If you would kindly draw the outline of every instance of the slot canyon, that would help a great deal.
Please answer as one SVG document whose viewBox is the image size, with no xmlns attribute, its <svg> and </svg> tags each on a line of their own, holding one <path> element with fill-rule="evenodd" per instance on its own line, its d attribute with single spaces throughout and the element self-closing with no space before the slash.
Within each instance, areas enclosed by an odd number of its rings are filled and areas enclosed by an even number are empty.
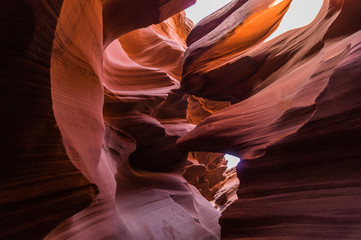
<svg viewBox="0 0 361 240">
<path fill-rule="evenodd" d="M 274 36 L 293 0 L 233 0 L 194 24 L 186 15 L 185 10 L 195 4 L 197 0 L 2 0 L 0 4 L 1 92 L 1 132 L 2 136 L 0 178 L 0 240 L 34 239 L 57 240 L 218 240 L 361 240 L 361 0 L 324 0 L 315 18 L 308 24 Z M 241 159 L 236 167 L 227 167 L 227 158 L 232 155 Z"/>
</svg>

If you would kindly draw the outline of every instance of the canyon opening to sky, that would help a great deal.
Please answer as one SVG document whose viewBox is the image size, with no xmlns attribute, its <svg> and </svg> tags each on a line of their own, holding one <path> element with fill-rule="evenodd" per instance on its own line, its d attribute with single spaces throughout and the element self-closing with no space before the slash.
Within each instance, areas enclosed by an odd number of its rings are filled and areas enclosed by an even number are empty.
<svg viewBox="0 0 361 240">
<path fill-rule="evenodd" d="M 281 23 L 275 32 L 264 41 L 268 41 L 290 30 L 304 26 L 312 22 L 312 20 L 316 17 L 322 6 L 323 0 L 293 0 L 287 12 L 283 18 Z M 195 4 L 189 8 L 185 10 L 186 16 L 192 20 L 195 25 L 201 20 L 215 11 L 231 2 L 231 0 L 198 0 Z M 270 7 L 278 4 L 284 0 L 275 0 L 270 6 Z"/>
<path fill-rule="evenodd" d="M 270 40 L 290 30 L 302 27 L 312 22 L 319 12 L 323 3 L 323 0 L 293 0 L 289 8 L 283 18 L 279 26 L 265 41 L 265 42 Z M 197 2 L 192 6 L 185 10 L 187 17 L 192 20 L 195 25 L 204 18 L 231 2 L 231 0 L 197 0 Z M 229 154 L 225 154 L 225 158 L 227 161 L 227 168 L 232 168 L 236 166 L 239 162 L 240 158 Z M 276 0 L 269 6 L 271 7 L 276 5 L 282 2 L 284 0 Z"/>
<path fill-rule="evenodd" d="M 0 173 L 0 239 L 53 240 L 99 240 L 103 239 L 126 240 L 235 240 L 262 239 L 361 240 L 361 39 L 361 0 L 197 0 L 82 0 L 2 0 L 0 11 L 2 21 L 0 25 L 1 123 L 3 140 Z M 240 158 L 225 153 L 237 154 Z"/>
</svg>

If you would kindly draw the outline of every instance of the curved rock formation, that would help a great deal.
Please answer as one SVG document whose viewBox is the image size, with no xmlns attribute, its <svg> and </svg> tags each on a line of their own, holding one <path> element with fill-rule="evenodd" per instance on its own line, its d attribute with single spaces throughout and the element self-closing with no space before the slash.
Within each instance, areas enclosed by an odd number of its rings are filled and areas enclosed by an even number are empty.
<svg viewBox="0 0 361 240">
<path fill-rule="evenodd" d="M 288 8 L 291 1 L 284 1 L 277 5 L 272 7 L 267 7 L 274 1 L 247 1 L 235 11 L 232 9 L 220 15 L 231 14 L 215 28 L 211 25 L 207 25 L 209 20 L 205 19 L 205 27 L 208 27 L 208 33 L 190 45 L 186 53 L 184 62 L 182 84 L 182 89 L 190 93 L 213 100 L 240 100 L 239 94 L 231 92 L 239 88 L 232 87 L 236 79 L 244 84 L 245 80 L 258 71 L 259 67 L 264 64 L 267 55 L 257 56 L 249 59 L 249 56 L 239 59 L 237 56 L 240 52 L 261 41 L 268 37 L 278 25 L 283 16 Z M 227 69 L 227 75 L 223 85 L 219 86 L 218 82 L 220 78 L 225 78 L 219 74 L 222 67 Z M 229 61 L 234 62 L 236 58 L 239 62 L 238 65 L 242 65 L 242 70 L 229 68 L 233 64 L 229 64 Z M 192 31 L 196 35 L 199 28 L 204 31 L 202 20 Z M 212 92 L 211 89 L 215 89 L 215 85 L 218 92 Z M 214 14 L 213 18 L 219 18 L 217 14 Z M 249 92 L 249 90 L 242 86 L 245 91 Z"/>
<path fill-rule="evenodd" d="M 357 239 L 361 235 L 359 207 L 360 191 L 359 151 L 360 111 L 361 102 L 359 93 L 361 24 L 354 20 L 361 5 L 353 1 L 326 1 L 316 19 L 310 25 L 286 33 L 268 42 L 253 45 L 246 50 L 242 49 L 230 59 L 209 70 L 205 67 L 195 71 L 194 58 L 185 62 L 183 89 L 198 96 L 216 99 L 232 99 L 235 104 L 207 118 L 197 126 L 195 130 L 181 138 L 179 144 L 183 149 L 195 151 L 213 151 L 237 154 L 243 159 L 237 167 L 240 184 L 238 191 L 239 199 L 226 210 L 221 217 L 222 235 L 223 239 Z M 200 38 L 194 45 L 217 48 L 217 44 L 210 46 Z M 212 57 L 208 61 L 217 62 L 219 57 Z"/>
<path fill-rule="evenodd" d="M 188 30 L 187 22 L 179 22 L 179 15 L 161 25 L 148 27 L 131 32 L 108 44 L 109 36 L 123 34 L 128 30 L 117 25 L 110 33 L 107 16 L 109 9 L 114 10 L 105 4 L 103 12 L 104 20 L 104 42 L 107 47 L 102 58 L 95 58 L 102 55 L 101 38 L 87 39 L 88 44 L 98 43 L 99 48 L 88 51 L 91 47 L 81 42 L 81 37 L 92 35 L 79 31 L 72 33 L 80 37 L 79 41 L 69 42 L 68 46 L 61 43 L 71 35 L 62 29 L 74 31 L 71 18 L 66 15 L 82 11 L 93 13 L 102 6 L 86 6 L 65 2 L 58 24 L 58 38 L 54 45 L 52 68 L 52 92 L 62 92 L 61 100 L 53 94 L 55 114 L 63 136 L 65 146 L 74 163 L 89 179 L 98 185 L 100 192 L 92 205 L 65 221 L 46 237 L 49 239 L 101 239 L 105 238 L 126 239 L 148 239 L 194 238 L 217 239 L 219 235 L 218 214 L 212 207 L 194 188 L 190 187 L 182 177 L 182 169 L 187 164 L 186 153 L 181 153 L 174 144 L 179 137 L 191 129 L 189 125 L 177 110 L 173 116 L 172 111 L 166 116 L 157 117 L 159 104 L 177 107 L 179 101 L 184 103 L 183 96 L 170 91 L 179 87 L 184 41 L 183 31 L 177 32 L 172 23 L 177 21 Z M 74 78 L 74 72 L 63 66 L 74 52 L 80 55 L 71 63 L 81 69 L 87 67 Z M 134 28 L 147 25 L 159 20 L 152 17 L 135 23 Z M 159 14 L 173 13 L 177 8 L 166 9 L 162 4 Z M 88 142 L 91 138 L 94 146 L 81 147 Z M 60 47 L 64 49 L 59 55 L 56 51 L 58 42 Z M 138 4 L 139 12 L 148 5 Z M 69 104 L 70 95 L 76 104 Z M 182 4 L 177 7 L 186 7 L 187 0 Z M 92 18 L 100 25 L 101 20 Z M 84 31 L 95 29 L 84 27 Z M 185 103 L 182 109 L 185 115 Z M 93 36 L 100 37 L 97 32 Z M 77 124 L 72 124 L 75 119 Z"/>
<path fill-rule="evenodd" d="M 225 178 L 219 183 L 220 187 L 216 193 L 212 202 L 217 209 L 218 211 L 222 212 L 228 208 L 232 203 L 238 199 L 237 192 L 239 185 L 239 180 L 237 176 L 237 172 L 235 167 L 226 170 L 224 174 Z"/>
<path fill-rule="evenodd" d="M 14 24 L 9 27 L 2 25 L 2 46 L 10 46 L 14 39 L 20 39 L 17 46 L 4 52 L 8 57 L 2 66 L 2 73 L 9 81 L 4 87 L 12 108 L 17 108 L 15 112 L 4 104 L 6 135 L 10 136 L 4 150 L 10 161 L 5 162 L 1 176 L 1 192 L 4 197 L 1 203 L 1 239 L 40 239 L 47 235 L 46 239 L 138 239 L 139 235 L 129 221 L 122 221 L 126 214 L 123 206 L 116 206 L 126 196 L 142 199 L 134 204 L 145 204 L 150 201 L 154 206 L 162 206 L 158 220 L 137 225 L 137 229 L 160 227 L 152 238 L 168 240 L 172 233 L 179 237 L 217 239 L 219 234 L 218 213 L 201 196 L 198 191 L 188 185 L 182 177 L 180 168 L 186 164 L 186 154 L 181 153 L 166 166 L 145 161 L 163 155 L 164 162 L 166 153 L 158 149 L 157 144 L 172 152 L 175 148 L 176 136 L 190 130 L 185 118 L 186 98 L 172 90 L 179 87 L 181 63 L 185 45 L 184 40 L 189 25 L 180 14 L 167 22 L 132 33 L 158 39 L 159 46 L 137 44 L 153 54 L 158 51 L 158 56 L 173 54 L 173 61 L 169 64 L 163 60 L 156 63 L 157 56 L 153 57 L 154 64 L 150 66 L 132 52 L 131 38 L 121 39 L 106 50 L 103 62 L 103 40 L 108 45 L 116 37 L 137 28 L 158 22 L 195 2 L 188 1 L 148 1 L 152 11 L 157 13 L 149 19 L 137 18 L 137 22 L 112 25 L 124 15 L 111 16 L 116 9 L 113 3 L 124 10 L 125 2 L 105 1 L 104 10 L 102 1 L 86 3 L 68 1 L 53 3 L 45 1 L 34 3 L 26 1 L 1 3 L 5 18 L 12 19 Z M 116 182 L 114 175 L 126 171 L 121 180 L 126 176 L 133 178 L 139 173 L 127 167 L 117 169 L 117 165 L 125 166 L 128 156 L 136 149 L 131 158 L 136 168 L 154 168 L 146 170 L 174 169 L 174 173 L 167 173 L 170 186 L 183 186 L 178 189 L 164 187 L 164 182 L 156 180 L 155 174 L 143 172 L 141 179 L 147 179 L 150 185 L 147 189 L 139 188 L 137 192 L 123 197 L 122 182 Z M 145 198 L 147 190 L 153 193 L 158 202 Z M 139 13 L 146 8 L 143 2 L 135 4 Z M 133 211 L 143 215 L 143 209 L 133 205 Z M 152 145 L 151 156 L 140 150 L 148 148 Z M 138 131 L 124 131 L 128 126 L 137 127 Z M 165 119 L 161 124 L 156 118 L 157 113 Z M 167 106 L 174 106 L 173 111 L 164 112 Z M 188 232 L 179 231 L 179 227 L 190 228 Z M 131 121 L 132 117 L 140 115 L 145 117 Z M 150 215 L 158 211 L 146 208 Z M 143 133 L 138 134 L 140 125 L 144 127 Z M 112 118 L 115 112 L 120 120 Z M 103 17 L 105 38 L 103 39 Z M 131 206 L 127 205 L 127 211 L 131 210 Z M 169 200 L 165 202 L 165 193 Z M 162 103 L 157 110 L 152 110 Z M 105 101 L 103 117 L 104 92 Z M 171 209 L 178 210 L 172 214 Z M 115 76 L 119 81 L 113 81 Z"/>
<path fill-rule="evenodd" d="M 53 112 L 50 78 L 50 62 L 55 31 L 62 1 L 1 1 L 0 8 L 3 23 L 0 27 L 1 64 L 0 69 L 2 87 L 1 118 L 1 130 L 3 138 L 1 146 L 2 157 L 0 172 L 0 239 L 42 239 L 62 221 L 83 209 L 92 202 L 98 191 L 96 186 L 88 181 L 80 171 L 76 169 L 70 160 L 63 145 L 63 140 L 58 128 Z"/>
<path fill-rule="evenodd" d="M 288 32 L 267 42 L 263 42 L 277 27 L 292 1 L 286 0 L 272 6 L 273 0 L 234 0 L 193 27 L 182 11 L 196 0 L 79 1 L 67 0 L 48 1 L 13 0 L 0 3 L 2 22 L 0 29 L 2 97 L 1 105 L 3 142 L 0 181 L 0 239 L 221 239 L 246 239 L 361 239 L 361 209 L 359 205 L 361 193 L 360 149 L 361 119 L 361 24 L 359 20 L 361 5 L 357 0 L 325 0 L 321 11 L 311 24 Z M 242 160 L 235 169 L 226 170 L 224 153 L 241 156 Z"/>
</svg>

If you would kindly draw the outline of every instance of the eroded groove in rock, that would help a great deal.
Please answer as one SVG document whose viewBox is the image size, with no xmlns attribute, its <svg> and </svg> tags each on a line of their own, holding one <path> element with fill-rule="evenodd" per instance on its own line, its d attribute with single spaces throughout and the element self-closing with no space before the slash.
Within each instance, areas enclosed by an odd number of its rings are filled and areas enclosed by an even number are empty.
<svg viewBox="0 0 361 240">
<path fill-rule="evenodd" d="M 188 160 L 193 163 L 185 169 L 184 176 L 188 181 L 189 183 L 193 185 L 199 189 L 201 194 L 209 201 L 213 200 L 216 193 L 219 189 L 221 187 L 220 182 L 225 181 L 224 173 L 227 168 L 226 166 L 226 162 L 223 156 L 224 154 L 215 153 L 199 152 L 193 152 L 188 156 Z"/>
<path fill-rule="evenodd" d="M 137 149 L 130 157 L 130 163 L 132 167 L 143 170 L 156 171 L 173 170 L 186 165 L 186 153 L 181 153 L 175 146 L 176 140 L 191 128 L 185 119 L 186 99 L 181 95 L 177 94 L 177 90 L 181 76 L 181 62 L 184 52 L 182 45 L 184 40 L 172 27 L 172 18 L 161 24 L 134 31 L 123 36 L 117 41 L 111 43 L 105 52 L 104 73 L 104 80 L 106 88 L 106 94 L 104 110 L 105 121 L 114 127 L 125 132 L 134 138 L 137 143 Z M 188 22 L 181 22 L 186 30 Z M 134 41 L 141 38 L 145 41 Z"/>
<path fill-rule="evenodd" d="M 176 2 L 164 1 L 158 5 L 152 5 L 155 1 L 149 1 L 145 4 L 138 4 L 137 9 L 141 12 L 149 5 L 155 14 L 127 25 L 107 25 L 111 16 L 116 21 L 127 16 L 112 15 L 108 4 L 120 4 L 110 1 L 105 3 L 103 12 L 105 33 L 104 48 L 101 39 L 102 21 L 101 15 L 102 7 L 100 1 L 87 5 L 65 1 L 58 27 L 58 45 L 54 46 L 52 82 L 55 115 L 60 126 L 67 151 L 75 165 L 92 181 L 98 185 L 99 193 L 92 205 L 65 221 L 46 237 L 49 239 L 138 239 L 148 237 L 155 239 L 169 239 L 174 233 L 177 238 L 200 238 L 218 239 L 220 231 L 218 222 L 219 214 L 199 193 L 196 189 L 190 186 L 181 175 L 186 162 L 187 154 L 179 151 L 175 145 L 176 140 L 192 128 L 185 120 L 186 98 L 176 92 L 181 76 L 181 66 L 185 43 L 184 31 L 190 28 L 187 21 L 179 19 L 179 14 L 161 24 L 129 32 L 131 30 L 157 22 L 180 8 L 186 7 L 191 1 Z M 78 25 L 84 25 L 78 29 L 73 29 L 72 14 L 79 16 Z M 129 33 L 110 43 L 108 38 Z M 181 24 L 182 32 L 175 29 L 174 23 Z M 80 71 L 73 73 L 74 67 Z M 86 44 L 82 41 L 87 35 Z M 148 192 L 153 193 L 150 199 Z M 73 41 L 65 41 L 71 37 Z M 103 58 L 99 58 L 104 50 Z M 171 61 L 163 56 L 171 57 Z M 87 27 L 89 23 L 94 27 Z"/>
<path fill-rule="evenodd" d="M 0 7 L 2 23 L 0 27 L 1 69 L 2 95 L 1 110 L 1 130 L 3 138 L 1 149 L 3 156 L 0 177 L 0 239 L 41 239 L 62 221 L 89 205 L 97 193 L 97 188 L 88 182 L 86 178 L 73 166 L 65 151 L 60 133 L 54 117 L 52 106 L 50 83 L 50 59 L 55 30 L 58 18 L 63 1 L 2 1 Z"/>
<path fill-rule="evenodd" d="M 256 74 L 264 63 L 269 54 L 263 52 L 264 54 L 253 57 L 242 53 L 248 48 L 264 39 L 271 34 L 279 23 L 289 6 L 290 1 L 285 1 L 273 7 L 268 7 L 272 1 L 248 1 L 232 14 L 225 19 L 220 25 L 205 36 L 188 47 L 185 57 L 183 72 L 182 87 L 183 90 L 198 96 L 214 100 L 240 100 L 239 93 L 233 94 L 229 91 L 235 91 L 235 88 L 231 85 L 236 79 L 243 84 L 245 79 L 249 79 L 252 75 Z M 225 76 L 219 75 L 222 71 L 222 66 L 227 67 L 229 63 L 239 59 L 244 62 L 238 63 L 238 70 L 234 68 L 226 70 L 231 77 L 226 78 L 225 87 L 219 87 L 218 81 Z M 211 86 L 215 87 L 217 83 L 217 93 L 211 91 Z M 249 89 L 242 87 L 248 93 Z M 237 72 L 232 76 L 233 70 Z M 239 66 L 244 66 L 240 71 Z M 243 58 L 238 57 L 242 54 Z"/>
<path fill-rule="evenodd" d="M 188 46 L 189 46 L 206 35 L 214 29 L 220 24 L 229 16 L 237 10 L 244 4 L 248 1 L 246 0 L 234 0 L 229 3 L 225 6 L 206 17 L 199 22 L 192 30 L 188 36 L 186 41 Z"/>
<path fill-rule="evenodd" d="M 227 191 L 225 186 L 226 182 L 226 176 L 224 175 L 227 168 L 227 164 L 224 158 L 224 154 L 207 152 L 191 152 L 188 156 L 188 161 L 192 163 L 191 165 L 187 166 L 183 174 L 189 183 L 197 187 L 203 196 L 210 201 L 214 200 L 215 196 L 220 189 L 220 188 L 224 187 L 224 191 Z M 221 110 L 230 106 L 229 102 L 212 101 L 190 95 L 188 98 L 187 117 L 188 122 L 196 125 L 202 122 L 207 117 Z M 224 202 L 217 201 L 212 203 L 216 206 L 222 206 L 226 204 L 227 200 Z"/>
<path fill-rule="evenodd" d="M 139 171 L 135 171 L 125 164 L 119 170 L 116 178 L 118 183 L 117 192 L 117 210 L 135 239 L 219 239 L 219 223 L 213 219 L 218 219 L 220 214 L 216 211 L 206 199 L 200 195 L 199 191 L 193 186 L 189 185 L 183 177 L 177 172 L 159 173 L 155 173 Z"/>
<path fill-rule="evenodd" d="M 122 1 L 114 0 L 108 0 L 104 2 L 103 14 L 104 36 L 105 47 L 118 37 L 127 33 L 133 30 L 149 26 L 149 25 L 158 23 L 163 21 L 180 11 L 190 6 L 195 3 L 195 0 L 146 0 L 148 1 L 138 0 L 135 1 L 131 0 Z M 139 14 L 145 12 L 148 14 Z"/>
<path fill-rule="evenodd" d="M 272 7 L 273 1 L 235 0 L 203 20 L 191 30 L 192 24 L 181 10 L 193 4 L 195 0 L 77 1 L 68 0 L 31 2 L 27 0 L 1 2 L 1 71 L 3 83 L 2 130 L 5 140 L 1 151 L 5 153 L 0 176 L 1 239 L 201 239 L 219 239 L 221 230 L 223 239 L 359 239 L 361 235 L 360 181 L 361 87 L 361 26 L 358 20 L 361 4 L 355 0 L 325 0 L 321 11 L 311 24 L 288 32 L 265 43 L 261 42 L 276 29 L 291 1 L 285 0 Z M 241 156 L 242 160 L 235 169 L 226 170 L 224 153 Z"/>
<path fill-rule="evenodd" d="M 89 3 L 65 0 L 59 19 L 53 49 L 51 67 L 52 94 L 54 114 L 62 134 L 64 144 L 68 155 L 76 167 L 93 183 L 97 185 L 99 193 L 91 205 L 60 224 L 45 239 L 99 239 L 112 237 L 128 239 L 130 235 L 122 221 L 115 212 L 115 201 L 114 197 L 116 185 L 114 178 L 117 162 L 113 159 L 108 151 L 104 150 L 102 146 L 104 141 L 105 129 L 102 112 L 104 98 L 102 68 L 103 70 L 102 56 L 103 52 L 102 5 L 101 1 L 93 1 Z M 121 138 L 116 138 L 122 144 L 129 143 Z"/>
<path fill-rule="evenodd" d="M 360 172 L 354 168 L 359 166 L 359 142 L 360 126 L 359 122 L 361 101 L 357 97 L 361 88 L 357 79 L 360 75 L 359 67 L 361 63 L 360 52 L 360 47 L 355 47 L 354 51 L 337 66 L 326 89 L 317 101 L 317 111 L 310 121 L 306 124 L 295 134 L 269 147 L 263 157 L 251 160 L 243 161 L 238 167 L 241 184 L 238 194 L 240 199 L 226 211 L 221 221 L 223 234 L 226 239 L 242 234 L 244 238 L 251 237 L 287 236 L 293 239 L 311 238 L 316 239 L 358 239 L 361 233 L 360 226 L 360 207 L 358 203 L 360 196 Z M 253 176 L 262 176 L 257 179 Z M 236 225 L 240 227 L 231 227 Z"/>
<path fill-rule="evenodd" d="M 327 85 L 329 76 L 337 63 L 343 59 L 348 51 L 348 45 L 344 44 L 345 50 L 338 45 L 335 50 L 332 46 L 328 53 L 326 51 L 315 57 L 291 72 L 280 78 L 273 84 L 246 100 L 232 106 L 226 109 L 221 113 L 211 116 L 197 126 L 196 130 L 183 138 L 180 143 L 186 144 L 188 149 L 195 150 L 212 151 L 224 151 L 242 156 L 242 158 L 254 158 L 269 144 L 297 131 L 314 113 L 316 109 L 315 100 Z M 337 49 L 339 53 L 331 59 L 327 60 L 321 59 L 337 53 Z M 217 136 L 216 141 L 209 136 Z M 196 142 L 201 142 L 205 145 L 200 146 Z"/>
<path fill-rule="evenodd" d="M 240 185 L 237 193 L 239 199 L 223 212 L 220 222 L 222 227 L 222 238 L 227 239 L 358 239 L 360 235 L 360 207 L 357 203 L 360 196 L 360 172 L 353 168 L 359 168 L 360 148 L 360 87 L 360 43 L 361 39 L 359 23 L 352 20 L 356 11 L 361 8 L 360 4 L 353 1 L 324 1 L 324 5 L 315 20 L 310 25 L 286 33 L 268 42 L 255 45 L 217 68 L 199 74 L 203 83 L 202 87 L 186 91 L 201 97 L 208 97 L 215 100 L 231 96 L 237 103 L 208 117 L 191 132 L 180 139 L 179 144 L 184 150 L 201 151 L 213 151 L 237 154 L 243 158 L 237 169 Z M 263 62 L 253 74 L 228 77 L 225 70 L 243 67 L 245 62 L 237 59 L 262 59 Z M 226 76 L 229 92 L 212 85 L 223 76 Z"/>
</svg>

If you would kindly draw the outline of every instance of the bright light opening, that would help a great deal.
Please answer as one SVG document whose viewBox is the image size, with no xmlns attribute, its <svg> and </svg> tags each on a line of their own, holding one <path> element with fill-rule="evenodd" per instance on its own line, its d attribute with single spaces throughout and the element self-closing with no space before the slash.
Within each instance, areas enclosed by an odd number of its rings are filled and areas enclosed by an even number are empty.
<svg viewBox="0 0 361 240">
<path fill-rule="evenodd" d="M 205 17 L 209 15 L 225 5 L 231 1 L 232 0 L 197 0 L 197 1 L 194 5 L 189 8 L 185 10 L 186 14 L 187 17 L 192 20 L 195 25 L 201 20 Z"/>
<path fill-rule="evenodd" d="M 280 35 L 285 32 L 293 29 L 302 27 L 312 22 L 317 15 L 320 10 L 324 0 L 292 0 L 290 7 L 285 15 L 278 28 L 266 41 L 268 41 Z M 195 25 L 196 24 L 205 17 L 209 15 L 230 2 L 232 0 L 198 0 L 195 4 L 189 8 L 185 10 L 187 17 L 191 19 Z M 269 6 L 273 6 L 283 1 L 284 0 L 276 0 Z"/>
<path fill-rule="evenodd" d="M 272 7 L 282 2 L 284 0 L 276 0 L 268 7 Z"/>
<path fill-rule="evenodd" d="M 238 165 L 237 164 L 240 162 L 240 158 L 233 156 L 234 155 L 225 154 L 224 157 L 227 161 L 227 168 L 229 169 L 234 167 Z"/>
<path fill-rule="evenodd" d="M 268 41 L 290 30 L 302 27 L 307 25 L 311 23 L 317 15 L 320 10 L 324 0 L 293 0 L 290 5 L 290 7 L 283 18 L 279 26 L 275 32 L 264 41 Z M 273 4 L 282 2 L 282 0 L 276 0 Z"/>
</svg>

